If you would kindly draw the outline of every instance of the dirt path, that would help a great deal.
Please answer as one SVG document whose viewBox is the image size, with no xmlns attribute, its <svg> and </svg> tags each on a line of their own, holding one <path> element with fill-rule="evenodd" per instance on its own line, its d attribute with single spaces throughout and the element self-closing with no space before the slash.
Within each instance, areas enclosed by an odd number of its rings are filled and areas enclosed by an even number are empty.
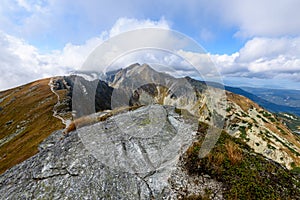
<svg viewBox="0 0 300 200">
<path fill-rule="evenodd" d="M 61 105 L 60 101 L 60 97 L 58 93 L 54 90 L 53 78 L 51 78 L 48 85 L 49 85 L 51 90 L 57 97 L 57 103 L 54 105 L 53 110 L 53 117 L 57 118 L 62 121 L 62 123 L 66 126 L 67 126 L 67 122 L 64 118 L 59 115 L 57 110 L 55 109 Z"/>
</svg>

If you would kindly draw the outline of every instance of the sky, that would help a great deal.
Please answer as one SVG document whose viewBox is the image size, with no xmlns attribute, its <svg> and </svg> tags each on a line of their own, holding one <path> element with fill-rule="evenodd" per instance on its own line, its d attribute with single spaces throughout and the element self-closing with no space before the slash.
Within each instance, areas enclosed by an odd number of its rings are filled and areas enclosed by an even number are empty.
<svg viewBox="0 0 300 200">
<path fill-rule="evenodd" d="M 228 85 L 291 89 L 300 89 L 300 19 L 300 1 L 296 0 L 213 0 L 209 1 L 199 0 L 150 0 L 125 0 L 121 1 L 113 0 L 107 1 L 95 0 L 1 0 L 0 13 L 0 91 L 20 85 L 42 78 L 66 74 L 79 69 L 92 51 L 106 40 L 121 33 L 138 28 L 146 28 L 153 27 L 177 31 L 191 38 L 205 49 L 221 74 L 224 83 Z"/>
</svg>

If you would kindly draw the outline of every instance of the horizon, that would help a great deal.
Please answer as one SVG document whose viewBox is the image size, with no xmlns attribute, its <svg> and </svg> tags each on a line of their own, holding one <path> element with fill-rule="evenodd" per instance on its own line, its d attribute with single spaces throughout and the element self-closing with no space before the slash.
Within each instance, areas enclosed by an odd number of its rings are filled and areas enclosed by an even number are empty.
<svg viewBox="0 0 300 200">
<path fill-rule="evenodd" d="M 300 22 L 292 19 L 299 19 L 300 13 L 296 10 L 300 5 L 299 1 L 294 0 L 288 1 L 246 1 L 240 2 L 235 0 L 206 2 L 202 1 L 171 2 L 147 1 L 143 3 L 129 0 L 122 2 L 113 1 L 109 2 L 92 0 L 84 2 L 45 0 L 41 1 L 19 0 L 14 1 L 4 0 L 0 7 L 0 70 L 1 74 L 0 85 L 0 91 L 22 85 L 43 78 L 61 75 L 69 75 L 70 72 L 78 70 L 94 49 L 109 39 L 127 31 L 144 28 L 159 28 L 170 31 L 174 30 L 192 39 L 204 48 L 219 71 L 225 85 L 236 87 L 245 87 L 300 90 Z M 154 55 L 153 60 L 158 63 L 162 61 L 160 57 Z M 163 64 L 174 65 L 174 60 L 170 59 Z M 197 54 L 191 57 L 196 58 Z M 182 52 L 187 54 L 191 52 Z"/>
<path fill-rule="evenodd" d="M 221 84 L 225 87 L 229 87 L 238 88 L 248 92 L 248 91 L 244 89 L 248 89 L 246 88 L 253 89 L 266 89 L 284 91 L 284 90 L 291 91 L 299 91 L 300 93 L 300 88 L 296 89 L 281 88 L 277 88 L 267 87 L 268 86 L 263 87 L 252 85 L 254 86 L 243 85 L 240 83 L 242 85 L 235 85 L 234 83 L 230 84 L 227 84 L 226 81 L 222 82 L 210 80 L 206 81 L 198 77 L 184 76 L 177 77 L 168 72 L 164 71 L 159 71 L 161 70 L 154 69 L 155 71 L 160 72 L 166 73 L 176 78 L 189 77 L 195 80 L 199 81 L 203 81 L 207 83 L 209 86 L 209 83 L 214 83 Z M 22 84 L 14 86 L 13 87 L 2 90 L 0 90 L 0 92 L 3 92 L 12 89 L 20 87 L 24 85 L 30 84 L 34 82 L 49 78 L 51 79 L 52 78 L 62 76 L 71 76 L 75 75 L 76 76 L 80 76 L 85 79 L 87 80 L 91 80 L 92 79 L 86 77 L 92 75 L 95 77 L 95 72 L 90 72 L 80 71 L 76 71 L 78 72 L 73 72 L 65 75 L 61 75 L 48 77 L 42 78 L 38 78 L 25 83 L 26 84 Z M 142 63 L 144 64 L 138 63 L 132 63 L 132 64 L 125 67 L 121 67 L 117 69 L 113 69 L 109 71 L 107 71 L 107 73 L 112 72 L 119 71 L 117 70 L 125 69 L 131 66 L 132 65 L 137 64 L 141 65 L 146 64 L 148 63 Z M 153 69 L 153 68 L 150 64 L 149 66 Z M 91 75 L 87 75 L 87 73 L 89 74 Z M 99 80 L 101 80 L 100 77 Z"/>
</svg>

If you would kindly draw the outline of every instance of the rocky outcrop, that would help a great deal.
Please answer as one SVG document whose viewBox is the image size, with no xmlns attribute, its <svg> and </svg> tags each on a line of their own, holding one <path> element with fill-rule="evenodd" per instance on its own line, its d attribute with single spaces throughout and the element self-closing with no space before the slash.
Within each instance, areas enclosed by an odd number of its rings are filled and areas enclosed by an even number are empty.
<svg viewBox="0 0 300 200">
<path fill-rule="evenodd" d="M 196 131 L 191 124 L 191 120 L 183 119 L 172 107 L 166 106 L 153 105 L 140 108 L 134 111 L 120 114 L 112 117 L 105 121 L 81 128 L 64 138 L 61 131 L 56 131 L 39 146 L 39 153 L 22 163 L 10 169 L 0 177 L 0 189 L 1 197 L 5 199 L 164 199 L 174 199 L 186 197 L 196 194 L 204 194 L 207 190 L 215 192 L 210 196 L 214 199 L 222 199 L 222 184 L 204 175 L 195 177 L 188 175 L 180 158 L 196 137 Z"/>
<path fill-rule="evenodd" d="M 221 84 L 213 83 L 206 83 L 202 81 L 195 80 L 189 77 L 181 78 L 175 78 L 167 74 L 156 71 L 146 64 L 140 65 L 135 63 L 129 67 L 116 72 L 115 76 L 110 76 L 110 85 L 118 89 L 112 93 L 112 97 L 125 96 L 120 94 L 128 94 L 124 101 L 117 101 L 116 106 L 120 102 L 129 103 L 135 105 L 146 105 L 156 103 L 175 106 L 181 109 L 186 109 L 201 121 L 225 130 L 234 136 L 240 138 L 248 144 L 255 152 L 263 155 L 268 158 L 273 160 L 290 169 L 294 166 L 300 166 L 300 138 L 290 130 L 274 115 L 247 98 L 230 92 L 225 92 L 224 88 Z M 112 101 L 113 106 L 115 101 Z"/>
</svg>

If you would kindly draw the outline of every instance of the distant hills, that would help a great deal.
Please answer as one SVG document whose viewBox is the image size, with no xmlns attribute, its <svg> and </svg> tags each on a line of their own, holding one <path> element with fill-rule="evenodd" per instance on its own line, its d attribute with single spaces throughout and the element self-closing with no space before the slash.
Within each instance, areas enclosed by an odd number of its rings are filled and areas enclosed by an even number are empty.
<svg viewBox="0 0 300 200">
<path fill-rule="evenodd" d="M 299 103 L 297 108 L 296 106 L 296 98 L 293 102 L 293 106 L 288 106 L 288 104 L 283 101 L 278 101 L 279 102 L 277 103 L 272 103 L 274 102 L 278 102 L 274 100 L 273 101 L 273 102 L 268 100 L 272 99 L 267 95 L 269 90 L 269 93 L 274 93 L 274 98 L 277 99 L 284 99 L 284 98 L 287 94 L 297 90 L 285 90 L 280 93 L 278 90 L 266 89 L 261 88 L 259 89 L 251 88 L 247 88 L 248 91 L 240 88 L 225 86 L 225 89 L 234 93 L 245 96 L 271 112 L 278 113 L 282 112 L 287 113 L 291 113 L 300 116 L 300 105 Z M 253 91 L 251 92 L 247 92 L 249 91 Z M 300 102 L 300 98 L 299 101 L 297 102 Z M 299 94 L 300 96 L 300 91 Z"/>
<path fill-rule="evenodd" d="M 259 88 L 244 87 L 242 88 L 227 86 L 225 86 L 219 83 L 209 82 L 199 81 L 213 87 L 224 89 L 233 93 L 241 95 L 246 97 L 258 104 L 269 111 L 275 113 L 286 113 L 295 114 L 300 116 L 300 91 L 296 90 L 281 90 L 277 89 Z"/>
<path fill-rule="evenodd" d="M 242 89 L 270 102 L 273 103 L 280 105 L 282 105 L 292 107 L 300 107 L 300 90 L 280 89 L 259 88 L 248 87 L 241 87 L 241 89 Z"/>
</svg>

